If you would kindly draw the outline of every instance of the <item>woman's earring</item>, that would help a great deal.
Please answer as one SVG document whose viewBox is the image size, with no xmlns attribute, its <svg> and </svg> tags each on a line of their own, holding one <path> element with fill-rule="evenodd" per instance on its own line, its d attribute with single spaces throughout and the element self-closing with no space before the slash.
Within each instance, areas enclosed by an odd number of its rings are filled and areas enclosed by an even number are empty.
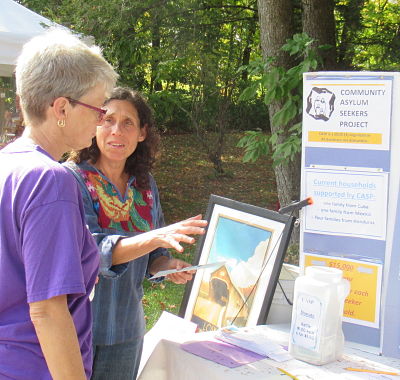
<svg viewBox="0 0 400 380">
<path fill-rule="evenodd" d="M 61 119 L 57 121 L 57 123 L 58 127 L 63 128 L 65 127 L 66 123 L 65 124 L 65 119 Z"/>
</svg>

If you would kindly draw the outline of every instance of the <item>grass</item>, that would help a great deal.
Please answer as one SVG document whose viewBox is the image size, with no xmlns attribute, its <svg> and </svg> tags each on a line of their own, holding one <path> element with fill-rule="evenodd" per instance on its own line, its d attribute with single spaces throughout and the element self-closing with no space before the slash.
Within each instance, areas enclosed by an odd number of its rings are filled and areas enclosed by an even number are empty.
<svg viewBox="0 0 400 380">
<path fill-rule="evenodd" d="M 230 176 L 224 177 L 215 177 L 212 165 L 194 137 L 190 134 L 178 135 L 168 135 L 162 137 L 162 154 L 153 173 L 159 188 L 161 201 L 166 223 L 169 224 L 200 213 L 204 215 L 211 193 L 239 201 L 274 210 L 276 209 L 277 199 L 275 179 L 270 158 L 261 159 L 255 163 L 242 163 L 243 151 L 235 146 L 242 135 L 237 133 L 227 135 L 223 158 L 224 168 Z M 144 284 L 145 294 L 143 301 L 147 323 L 147 328 L 151 328 L 163 310 L 176 314 L 178 313 L 184 290 L 184 286 L 166 281 L 162 283 L 155 283 L 145 280 Z M 192 263 L 195 246 L 186 248 L 184 253 L 179 255 L 174 251 L 172 255 Z"/>
</svg>

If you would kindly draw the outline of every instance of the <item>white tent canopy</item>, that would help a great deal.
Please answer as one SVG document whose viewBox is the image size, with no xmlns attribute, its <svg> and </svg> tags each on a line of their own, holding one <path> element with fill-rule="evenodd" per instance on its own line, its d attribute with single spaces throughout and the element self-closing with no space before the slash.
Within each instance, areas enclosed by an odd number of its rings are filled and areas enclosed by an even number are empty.
<svg viewBox="0 0 400 380">
<path fill-rule="evenodd" d="M 33 37 L 40 34 L 44 33 L 48 27 L 58 25 L 26 8 L 12 0 L 0 0 L 0 76 L 12 76 L 17 58 L 21 51 L 23 44 Z"/>
</svg>

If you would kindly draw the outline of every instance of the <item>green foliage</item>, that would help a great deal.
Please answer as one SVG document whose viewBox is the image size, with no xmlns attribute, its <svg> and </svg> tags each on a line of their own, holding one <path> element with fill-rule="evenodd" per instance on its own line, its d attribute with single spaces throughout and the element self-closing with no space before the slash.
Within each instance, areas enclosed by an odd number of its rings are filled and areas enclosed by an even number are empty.
<svg viewBox="0 0 400 380">
<path fill-rule="evenodd" d="M 270 132 L 269 118 L 268 111 L 264 104 L 263 99 L 259 98 L 255 98 L 250 101 L 244 102 L 231 102 L 229 108 L 230 122 L 229 127 L 229 131 L 238 131 L 255 130 L 257 129 L 262 130 L 268 133 Z"/>
<path fill-rule="evenodd" d="M 190 110 L 192 106 L 192 98 L 184 91 L 174 90 L 165 90 L 163 91 L 155 92 L 148 95 L 149 101 L 154 111 L 157 126 L 162 132 L 169 133 L 187 133 L 192 132 L 190 125 L 190 118 L 187 113 L 182 109 Z M 264 130 L 269 132 L 269 124 L 268 111 L 262 100 L 256 98 L 251 101 L 238 103 L 233 100 L 229 102 L 228 108 L 229 120 L 229 124 L 226 126 L 228 131 L 242 131 L 256 129 Z M 211 102 L 210 109 L 206 108 L 202 110 L 206 120 L 203 124 L 207 130 L 211 131 L 214 120 L 206 115 L 211 111 L 215 114 L 215 102 Z"/>
<path fill-rule="evenodd" d="M 387 1 L 377 0 L 359 1 L 351 0 L 337 0 L 336 6 L 337 43 L 339 52 L 339 67 L 346 69 L 396 71 L 400 70 L 400 35 L 399 31 L 400 19 L 400 2 L 396 0 Z"/>
<path fill-rule="evenodd" d="M 263 156 L 267 156 L 270 152 L 270 136 L 260 131 L 246 131 L 244 136 L 239 141 L 237 145 L 238 147 L 245 148 L 245 153 L 243 157 L 243 162 L 255 162 L 259 157 Z"/>
<path fill-rule="evenodd" d="M 304 33 L 295 35 L 282 46 L 282 50 L 297 58 L 298 64 L 287 70 L 275 65 L 273 58 L 265 62 L 261 59 L 255 60 L 245 67 L 241 67 L 240 70 L 247 70 L 251 76 L 258 76 L 242 93 L 239 99 L 244 101 L 257 97 L 264 92 L 263 100 L 266 105 L 276 102 L 282 104 L 281 108 L 272 116 L 272 124 L 279 127 L 269 136 L 260 131 L 247 132 L 237 145 L 245 149 L 244 161 L 255 161 L 262 155 L 270 154 L 270 144 L 273 149 L 273 159 L 275 165 L 280 164 L 292 159 L 301 149 L 301 123 L 297 123 L 287 130 L 286 126 L 302 114 L 302 87 L 303 73 L 315 70 L 320 63 L 320 58 L 318 51 L 327 47 L 325 46 L 313 47 L 313 40 Z M 284 139 L 279 137 L 284 134 Z"/>
<path fill-rule="evenodd" d="M 213 126 L 219 109 L 212 106 L 211 95 L 218 103 L 228 98 L 230 119 L 228 125 L 230 130 L 268 129 L 269 121 L 265 108 L 261 107 L 261 100 L 268 104 L 285 101 L 284 105 L 271 121 L 273 125 L 284 126 L 299 115 L 301 72 L 314 70 L 318 56 L 310 46 L 311 41 L 302 34 L 296 34 L 282 49 L 299 58 L 298 64 L 286 73 L 274 66 L 274 61 L 264 62 L 260 59 L 257 0 L 176 0 L 172 1 L 158 0 L 125 1 L 121 0 L 18 0 L 22 4 L 79 33 L 93 36 L 97 44 L 101 46 L 106 57 L 114 66 L 120 75 L 120 83 L 142 91 L 152 99 L 160 127 L 172 131 L 189 132 L 190 118 L 175 104 L 178 100 L 183 108 L 192 111 L 190 104 L 194 94 L 201 105 L 208 99 L 210 106 L 205 107 L 201 117 L 206 128 Z M 335 0 L 335 10 L 340 69 L 400 70 L 400 35 L 397 30 L 400 23 L 400 5 L 398 1 L 367 0 Z M 294 5 L 296 24 L 295 30 L 300 30 L 301 18 L 301 1 L 295 0 Z M 247 77 L 253 78 L 252 85 L 245 88 Z M 282 140 L 274 136 L 276 142 Z"/>
<path fill-rule="evenodd" d="M 185 105 L 183 106 L 187 108 L 190 103 L 190 99 L 185 92 L 176 90 L 174 91 L 166 91 L 155 92 L 148 95 L 149 102 L 153 108 L 157 127 L 164 133 L 173 133 L 180 132 L 186 133 L 190 132 L 190 122 L 187 115 L 177 104 Z"/>
<path fill-rule="evenodd" d="M 209 0 L 200 2 L 196 0 L 176 0 L 172 1 L 158 0 L 127 1 L 117 0 L 19 0 L 25 5 L 51 19 L 70 28 L 74 31 L 93 36 L 97 44 L 102 47 L 104 55 L 120 74 L 120 83 L 144 92 L 149 98 L 155 110 L 156 118 L 161 129 L 176 132 L 189 132 L 191 118 L 182 109 L 192 113 L 197 106 L 196 115 L 201 118 L 200 123 L 208 130 L 213 131 L 218 117 L 218 105 L 223 101 L 229 103 L 229 113 L 232 117 L 226 128 L 240 130 L 257 127 L 263 124 L 266 118 L 266 110 L 258 108 L 259 102 L 255 101 L 245 105 L 237 103 L 243 83 L 237 71 L 238 67 L 255 54 L 259 41 L 257 9 L 255 0 Z"/>
<path fill-rule="evenodd" d="M 294 244 L 290 244 L 286 252 L 285 257 L 285 262 L 296 265 L 299 265 L 299 261 L 300 253 L 299 244 L 297 243 L 292 243 Z"/>
</svg>

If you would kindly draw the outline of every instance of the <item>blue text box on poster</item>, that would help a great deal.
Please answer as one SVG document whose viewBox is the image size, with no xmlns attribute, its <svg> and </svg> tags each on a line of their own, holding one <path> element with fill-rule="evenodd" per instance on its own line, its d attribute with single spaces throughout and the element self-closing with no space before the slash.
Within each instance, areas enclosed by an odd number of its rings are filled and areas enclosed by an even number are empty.
<svg viewBox="0 0 400 380">
<path fill-rule="evenodd" d="M 381 240 L 386 238 L 387 199 L 388 187 L 388 174 L 384 172 L 379 173 L 341 170 L 322 170 L 308 167 L 305 171 L 305 194 L 312 197 L 314 201 L 313 205 L 304 210 L 305 223 L 304 232 L 360 237 Z"/>
</svg>

